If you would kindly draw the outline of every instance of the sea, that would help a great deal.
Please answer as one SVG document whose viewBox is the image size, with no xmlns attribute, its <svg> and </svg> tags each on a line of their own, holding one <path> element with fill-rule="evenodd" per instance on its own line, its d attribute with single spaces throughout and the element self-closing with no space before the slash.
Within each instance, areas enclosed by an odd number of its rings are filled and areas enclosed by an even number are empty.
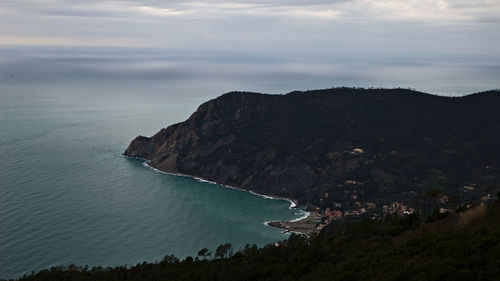
<svg viewBox="0 0 500 281">
<path fill-rule="evenodd" d="M 150 168 L 141 160 L 122 156 L 130 141 L 138 135 L 151 136 L 162 128 L 187 119 L 201 103 L 233 90 L 281 94 L 291 91 L 345 86 L 366 87 L 405 87 L 440 95 L 456 96 L 499 87 L 500 61 L 489 58 L 410 58 L 398 57 L 349 59 L 339 56 L 313 57 L 247 52 L 202 52 L 145 48 L 37 47 L 2 46 L 0 50 L 0 279 L 16 278 L 43 269 L 61 265 L 117 266 L 159 261 L 168 254 L 182 258 L 195 255 L 204 247 L 212 251 L 220 244 L 230 242 L 236 251 L 248 244 L 265 245 L 288 238 L 281 230 L 267 226 L 265 222 L 276 220 L 295 220 L 305 215 L 304 206 L 292 209 L 289 201 L 262 196 L 189 177 L 164 174 Z"/>
</svg>

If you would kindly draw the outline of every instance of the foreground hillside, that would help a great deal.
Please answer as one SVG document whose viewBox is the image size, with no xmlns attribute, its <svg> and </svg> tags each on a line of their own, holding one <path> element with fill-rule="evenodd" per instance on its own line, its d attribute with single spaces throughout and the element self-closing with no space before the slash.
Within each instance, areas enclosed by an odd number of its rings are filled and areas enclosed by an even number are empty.
<svg viewBox="0 0 500 281">
<path fill-rule="evenodd" d="M 221 245 L 215 252 L 215 257 L 208 252 L 200 251 L 199 256 L 194 259 L 189 257 L 181 261 L 172 256 L 166 256 L 164 260 L 158 263 L 144 263 L 129 267 L 104 268 L 58 267 L 27 276 L 19 280 L 196 280 L 316 280 L 419 280 L 500 280 L 500 203 L 491 206 L 481 205 L 463 212 L 432 223 L 423 223 L 421 218 L 417 215 L 387 217 L 384 221 L 366 221 L 349 224 L 345 227 L 331 225 L 327 230 L 312 238 L 293 236 L 279 245 L 270 245 L 261 249 L 249 246 L 237 252 L 233 255 L 229 245 Z"/>
<path fill-rule="evenodd" d="M 480 196 L 488 200 L 500 190 L 500 131 L 498 125 L 500 121 L 500 91 L 491 91 L 460 97 L 441 97 L 403 89 L 362 89 L 339 88 L 333 89 L 291 93 L 284 95 L 270 95 L 233 92 L 202 104 L 187 121 L 167 127 L 151 137 L 138 136 L 126 150 L 125 155 L 148 159 L 151 166 L 167 172 L 192 175 L 220 183 L 271 195 L 283 196 L 296 199 L 302 204 L 307 204 L 358 215 L 365 210 L 387 211 L 396 202 L 404 202 L 404 209 L 411 207 L 418 209 L 426 202 L 421 199 L 431 189 L 441 189 L 445 197 L 442 201 L 455 207 L 461 203 L 479 200 Z"/>
</svg>

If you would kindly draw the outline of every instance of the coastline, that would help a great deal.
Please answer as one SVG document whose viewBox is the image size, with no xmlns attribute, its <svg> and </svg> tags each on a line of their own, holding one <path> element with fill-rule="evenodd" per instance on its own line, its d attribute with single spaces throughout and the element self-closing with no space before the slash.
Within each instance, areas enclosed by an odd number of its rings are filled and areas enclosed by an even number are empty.
<svg viewBox="0 0 500 281">
<path fill-rule="evenodd" d="M 176 176 L 186 177 L 194 179 L 200 182 L 204 182 L 217 185 L 228 188 L 241 191 L 247 192 L 253 195 L 273 200 L 284 200 L 290 202 L 289 209 L 296 209 L 298 206 L 298 202 L 294 199 L 278 196 L 274 196 L 262 194 L 249 190 L 228 185 L 222 184 L 199 177 L 191 175 L 179 173 L 173 173 L 162 171 L 148 164 L 149 160 L 145 159 L 146 158 L 128 156 L 124 154 L 120 154 L 128 158 L 140 160 L 144 161 L 142 165 L 157 172 L 169 175 Z M 305 235 L 314 231 L 312 225 L 310 230 L 304 229 L 297 226 L 303 226 L 305 222 L 309 222 L 311 217 L 311 212 L 304 211 L 304 216 L 287 221 L 283 221 L 275 222 L 276 221 L 263 222 L 266 226 L 284 229 L 286 230 L 281 233 L 287 233 L 292 232 L 301 233 Z M 293 229 L 289 229 L 277 226 L 276 223 L 284 223 L 289 224 L 294 226 Z M 314 217 L 311 219 L 314 220 Z"/>
<path fill-rule="evenodd" d="M 315 226 L 316 224 L 315 217 L 319 216 L 319 213 L 315 212 L 306 212 L 305 216 L 294 220 L 288 221 L 274 221 L 266 222 L 265 224 L 271 227 L 282 229 L 282 233 L 297 233 L 302 234 L 308 236 L 315 232 Z"/>
</svg>

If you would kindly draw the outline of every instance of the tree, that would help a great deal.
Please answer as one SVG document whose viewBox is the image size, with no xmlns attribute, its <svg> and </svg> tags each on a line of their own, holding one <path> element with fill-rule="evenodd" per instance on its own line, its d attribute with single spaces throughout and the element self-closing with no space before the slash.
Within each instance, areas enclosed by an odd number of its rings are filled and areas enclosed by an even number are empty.
<svg viewBox="0 0 500 281">
<path fill-rule="evenodd" d="M 439 198 L 443 193 L 442 189 L 438 188 L 433 188 L 429 190 L 428 190 L 425 195 L 426 198 L 431 198 L 434 200 L 435 206 L 434 210 L 431 215 L 426 221 L 430 222 L 436 220 L 438 220 L 440 217 L 439 202 Z"/>
<path fill-rule="evenodd" d="M 232 251 L 232 244 L 230 243 L 226 243 L 224 244 L 220 244 L 222 245 L 218 246 L 215 252 L 215 257 L 217 257 L 221 259 L 223 258 L 227 258 L 231 256 L 232 256 L 233 252 Z"/>
<path fill-rule="evenodd" d="M 162 262 L 173 263 L 175 263 L 179 261 L 179 259 L 173 255 L 167 255 L 163 258 Z"/>
<path fill-rule="evenodd" d="M 435 205 L 435 209 L 438 210 L 439 208 L 439 198 L 443 193 L 442 189 L 438 188 L 433 188 L 429 190 L 428 190 L 425 195 L 426 198 L 430 198 L 434 199 Z"/>
<path fill-rule="evenodd" d="M 206 248 L 204 248 L 200 250 L 197 255 L 200 257 L 203 257 L 204 260 L 208 258 L 207 257 L 211 256 L 211 252 Z"/>
</svg>

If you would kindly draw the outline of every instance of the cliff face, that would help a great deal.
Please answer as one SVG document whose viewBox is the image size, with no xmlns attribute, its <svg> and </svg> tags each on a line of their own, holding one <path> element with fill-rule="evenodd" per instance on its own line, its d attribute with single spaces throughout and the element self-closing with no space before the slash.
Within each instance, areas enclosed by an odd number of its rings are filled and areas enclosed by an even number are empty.
<svg viewBox="0 0 500 281">
<path fill-rule="evenodd" d="M 139 136 L 127 148 L 124 155 L 148 159 L 151 166 L 167 172 L 188 174 L 224 184 L 252 190 L 261 193 L 296 198 L 303 203 L 328 204 L 335 202 L 346 202 L 346 191 L 339 186 L 361 183 L 364 187 L 357 189 L 355 197 L 349 190 L 350 201 L 365 198 L 382 198 L 422 191 L 422 186 L 440 185 L 451 192 L 466 181 L 481 184 L 498 183 L 500 152 L 500 112 L 500 92 L 489 92 L 458 98 L 439 97 L 406 90 L 362 90 L 341 88 L 337 89 L 292 93 L 285 95 L 267 95 L 251 93 L 229 93 L 201 105 L 188 120 L 165 128 L 150 138 Z"/>
<path fill-rule="evenodd" d="M 279 143 L 275 143 L 269 147 L 265 146 L 266 136 L 258 132 L 263 129 L 272 134 L 279 133 L 274 127 L 261 127 L 270 121 L 269 110 L 273 108 L 273 103 L 279 106 L 279 97 L 265 95 L 245 93 L 231 93 L 206 103 L 200 106 L 196 112 L 186 121 L 163 129 L 151 138 L 140 136 L 133 140 L 124 155 L 144 158 L 150 160 L 150 165 L 163 171 L 193 175 L 228 185 L 251 189 L 258 192 L 277 195 L 288 195 L 302 192 L 305 187 L 312 186 L 318 178 L 309 166 L 292 154 L 286 155 L 279 151 Z"/>
</svg>

